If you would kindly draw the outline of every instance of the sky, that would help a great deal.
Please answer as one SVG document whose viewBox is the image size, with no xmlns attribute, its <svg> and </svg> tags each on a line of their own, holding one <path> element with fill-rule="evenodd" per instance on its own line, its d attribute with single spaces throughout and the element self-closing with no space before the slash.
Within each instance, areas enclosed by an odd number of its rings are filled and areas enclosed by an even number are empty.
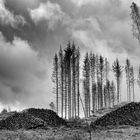
<svg viewBox="0 0 140 140">
<path fill-rule="evenodd" d="M 68 41 L 74 41 L 80 48 L 82 56 L 88 51 L 92 51 L 95 53 L 101 54 L 105 57 L 107 57 L 111 64 L 117 57 L 122 65 L 124 65 L 126 58 L 130 58 L 131 62 L 134 66 L 135 70 L 135 76 L 137 76 L 138 67 L 140 66 L 140 45 L 136 39 L 132 36 L 132 23 L 130 15 L 131 11 L 130 8 L 132 0 L 22 0 L 0 0 L 0 110 L 4 107 L 10 107 L 14 110 L 15 109 L 20 110 L 27 107 L 48 108 L 51 101 L 55 102 L 55 95 L 53 92 L 53 83 L 51 82 L 52 66 L 52 62 L 55 52 L 58 52 L 60 45 L 64 48 L 66 47 Z M 126 88 L 125 77 L 122 85 L 122 100 L 126 100 Z M 140 95 L 138 86 L 135 87 L 136 101 L 140 101 Z M 139 6 L 140 6 L 140 0 L 133 0 Z M 114 77 L 112 73 L 110 77 Z"/>
</svg>

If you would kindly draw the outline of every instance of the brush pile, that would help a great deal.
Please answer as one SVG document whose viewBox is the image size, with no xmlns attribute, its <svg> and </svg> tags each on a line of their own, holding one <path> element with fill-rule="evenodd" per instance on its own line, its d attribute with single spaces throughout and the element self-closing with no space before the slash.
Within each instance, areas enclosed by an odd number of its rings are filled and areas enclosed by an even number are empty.
<svg viewBox="0 0 140 140">
<path fill-rule="evenodd" d="M 12 112 L 1 114 L 0 115 L 0 129 L 14 130 L 23 129 L 31 129 L 42 128 L 53 127 L 57 126 L 66 125 L 66 122 L 61 118 L 54 112 L 50 110 L 44 109 L 37 109 L 32 108 L 24 110 L 21 112 Z"/>
<path fill-rule="evenodd" d="M 114 126 L 125 125 L 129 125 L 133 126 L 140 125 L 140 103 L 136 103 L 132 102 L 130 103 L 125 105 L 105 115 L 99 118 L 94 122 L 92 122 L 91 127 L 103 127 Z"/>
</svg>

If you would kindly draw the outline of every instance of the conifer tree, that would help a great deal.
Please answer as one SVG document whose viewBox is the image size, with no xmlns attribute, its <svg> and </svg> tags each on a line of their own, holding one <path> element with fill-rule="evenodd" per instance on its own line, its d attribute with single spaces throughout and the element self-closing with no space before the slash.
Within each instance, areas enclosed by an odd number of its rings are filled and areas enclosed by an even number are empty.
<svg viewBox="0 0 140 140">
<path fill-rule="evenodd" d="M 55 90 L 56 98 L 56 112 L 58 115 L 58 90 L 59 86 L 58 81 L 58 67 L 59 69 L 58 65 L 59 67 L 58 61 L 58 57 L 56 53 L 53 60 L 53 69 L 52 80 L 55 84 L 55 88 L 56 92 Z"/>
<path fill-rule="evenodd" d="M 132 2 L 131 9 L 131 18 L 133 22 L 132 29 L 134 37 L 136 37 L 136 40 L 137 38 L 140 44 L 140 14 L 138 6 L 137 7 L 136 3 Z"/>
<path fill-rule="evenodd" d="M 120 64 L 118 59 L 116 59 L 116 62 L 115 60 L 112 66 L 112 68 L 115 74 L 117 85 L 117 101 L 119 104 L 120 100 L 120 80 L 122 73 L 122 66 Z"/>
<path fill-rule="evenodd" d="M 130 64 L 130 60 L 128 59 L 126 59 L 126 64 L 125 68 L 126 76 L 127 90 L 127 99 L 130 103 L 131 99 L 131 94 L 130 91 L 131 93 L 130 88 L 130 66 L 131 68 Z"/>
<path fill-rule="evenodd" d="M 85 99 L 85 105 L 87 116 L 88 118 L 90 115 L 90 109 L 91 111 L 90 104 L 90 62 L 88 53 L 87 52 L 84 60 L 83 70 L 84 84 L 84 91 L 85 97 L 84 95 Z"/>
<path fill-rule="evenodd" d="M 130 86 L 132 89 L 132 94 L 133 92 L 132 96 L 133 94 L 132 98 L 133 96 L 133 101 L 135 101 L 135 89 L 134 91 L 135 87 L 135 83 L 134 72 L 133 66 L 131 66 L 130 71 Z"/>
<path fill-rule="evenodd" d="M 100 80 L 100 105 L 102 109 L 103 106 L 103 79 L 104 65 L 104 60 L 102 56 L 100 56 L 99 61 L 99 66 Z"/>
</svg>

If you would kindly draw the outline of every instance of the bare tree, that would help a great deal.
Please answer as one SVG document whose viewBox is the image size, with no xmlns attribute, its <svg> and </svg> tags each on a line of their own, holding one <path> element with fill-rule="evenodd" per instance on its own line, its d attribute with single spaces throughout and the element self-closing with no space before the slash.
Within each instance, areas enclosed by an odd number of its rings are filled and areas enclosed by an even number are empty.
<svg viewBox="0 0 140 140">
<path fill-rule="evenodd" d="M 76 117 L 76 50 L 74 42 L 72 45 L 72 62 L 71 60 L 72 66 L 72 116 L 73 118 Z"/>
<path fill-rule="evenodd" d="M 64 105 L 64 58 L 62 49 L 60 46 L 59 55 L 59 59 L 60 63 L 59 61 L 60 69 L 60 82 L 58 83 L 60 83 L 61 97 L 61 116 L 63 119 Z"/>
<path fill-rule="evenodd" d="M 111 87 L 111 84 L 109 80 L 108 79 L 106 86 L 106 90 L 107 94 L 106 92 L 107 96 L 106 94 L 108 105 L 107 105 L 110 109 L 111 105 L 111 89 L 110 91 Z"/>
<path fill-rule="evenodd" d="M 96 56 L 96 60 L 95 58 L 96 62 L 95 60 L 96 68 L 96 76 L 97 90 L 97 110 L 100 109 L 100 83 L 99 70 L 99 58 L 97 54 Z"/>
<path fill-rule="evenodd" d="M 53 64 L 54 68 L 53 69 L 52 80 L 55 84 L 55 85 L 56 93 L 55 91 L 56 97 L 56 111 L 58 115 L 58 90 L 59 86 L 58 81 L 58 57 L 56 53 L 53 60 Z"/>
<path fill-rule="evenodd" d="M 67 57 L 65 53 L 64 58 L 64 88 L 65 86 L 64 91 L 65 91 L 64 93 L 65 95 L 64 96 L 65 100 L 64 98 L 65 102 L 65 107 L 64 105 L 65 109 L 64 107 L 65 111 L 65 119 L 67 119 L 67 114 L 68 110 L 67 106 L 68 108 L 68 75 L 67 64 L 67 60 L 66 59 Z"/>
<path fill-rule="evenodd" d="M 90 62 L 88 53 L 87 52 L 84 60 L 83 70 L 84 84 L 83 82 L 84 87 L 84 91 L 85 103 L 85 107 L 87 115 L 88 118 L 90 115 Z"/>
<path fill-rule="evenodd" d="M 65 54 L 66 58 L 64 59 L 66 59 L 67 67 L 67 73 L 68 75 L 67 74 L 68 78 L 68 118 L 71 118 L 71 108 L 72 110 L 71 105 L 71 60 L 72 52 L 71 43 L 69 42 L 66 49 L 65 50 Z"/>
<path fill-rule="evenodd" d="M 79 63 L 80 59 L 80 55 L 79 46 L 76 51 L 76 77 L 77 91 L 77 114 L 79 118 L 80 112 L 80 91 L 79 87 L 81 86 L 79 86 L 80 72 L 80 68 Z"/>
<path fill-rule="evenodd" d="M 139 66 L 138 73 L 138 77 L 137 81 L 139 88 L 140 86 L 140 68 Z"/>
<path fill-rule="evenodd" d="M 109 70 L 110 68 L 109 63 L 106 57 L 105 60 L 105 69 L 104 67 L 105 71 L 105 76 L 106 84 L 107 82 L 109 79 L 108 80 L 109 74 Z"/>
<path fill-rule="evenodd" d="M 115 90 L 116 90 L 114 82 L 112 80 L 111 85 L 111 99 L 112 105 L 114 108 L 115 102 L 115 97 L 116 99 L 115 94 Z"/>
<path fill-rule="evenodd" d="M 103 79 L 104 65 L 104 58 L 101 56 L 100 55 L 99 62 L 99 66 L 100 80 L 100 105 L 102 109 L 103 106 Z"/>
<path fill-rule="evenodd" d="M 133 27 L 132 29 L 134 37 L 136 37 L 136 40 L 137 38 L 140 43 L 140 15 L 138 5 L 137 7 L 136 3 L 132 2 L 131 9 L 131 18 L 133 22 L 132 28 Z"/>
<path fill-rule="evenodd" d="M 104 84 L 104 107 L 107 108 L 107 86 L 106 86 L 107 85 L 107 81 L 106 80 L 106 84 L 105 86 Z"/>
<path fill-rule="evenodd" d="M 126 59 L 126 64 L 125 68 L 126 76 L 127 90 L 127 101 L 129 101 L 130 103 L 131 99 L 130 86 L 130 66 L 131 68 L 130 64 L 130 60 L 128 59 Z"/>
<path fill-rule="evenodd" d="M 132 89 L 133 97 L 133 101 L 135 101 L 135 89 L 134 91 L 135 87 L 135 83 L 134 72 L 133 66 L 131 66 L 130 71 L 130 85 Z"/>
<path fill-rule="evenodd" d="M 95 100 L 96 90 L 95 77 L 95 59 L 96 59 L 94 54 L 92 53 L 90 53 L 90 70 L 91 82 L 91 86 L 92 100 L 92 107 L 93 113 L 95 110 Z"/>
<path fill-rule="evenodd" d="M 119 104 L 120 100 L 120 80 L 122 73 L 122 67 L 119 63 L 118 59 L 116 59 L 116 62 L 115 60 L 112 66 L 112 68 L 115 74 L 117 85 L 117 101 Z"/>
</svg>

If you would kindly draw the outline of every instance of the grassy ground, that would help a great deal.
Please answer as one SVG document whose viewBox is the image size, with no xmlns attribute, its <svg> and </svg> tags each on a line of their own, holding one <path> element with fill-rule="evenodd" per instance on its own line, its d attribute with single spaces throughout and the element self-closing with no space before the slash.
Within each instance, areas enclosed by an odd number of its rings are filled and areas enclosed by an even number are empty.
<svg viewBox="0 0 140 140">
<path fill-rule="evenodd" d="M 24 131 L 26 130 L 10 131 L 4 130 L 0 131 L 0 140 L 89 140 L 89 133 L 83 130 L 79 130 L 79 129 L 72 130 L 69 128 L 59 128 L 59 129 L 37 130 L 32 130 Z M 100 130 L 92 131 L 92 140 L 140 140 L 140 127 L 130 127 L 127 126 L 119 128 L 104 130 Z"/>
</svg>

